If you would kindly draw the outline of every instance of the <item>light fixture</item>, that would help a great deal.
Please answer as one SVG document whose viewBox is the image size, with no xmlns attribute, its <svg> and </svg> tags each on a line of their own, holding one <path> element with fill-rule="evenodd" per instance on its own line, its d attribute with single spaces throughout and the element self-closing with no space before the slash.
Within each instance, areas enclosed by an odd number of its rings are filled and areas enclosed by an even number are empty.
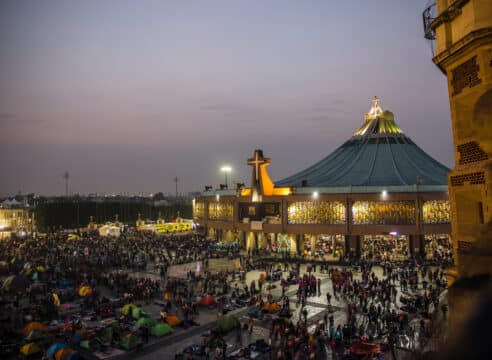
<svg viewBox="0 0 492 360">
<path fill-rule="evenodd" d="M 220 171 L 224 172 L 225 178 L 225 186 L 227 189 L 228 185 L 228 177 L 227 179 L 228 173 L 230 173 L 232 171 L 232 167 L 228 165 L 225 165 L 220 168 Z"/>
<path fill-rule="evenodd" d="M 319 195 L 318 191 L 314 191 L 312 195 L 314 199 L 317 199 Z"/>
<path fill-rule="evenodd" d="M 216 194 L 216 201 L 219 201 L 220 199 L 220 195 L 218 194 Z"/>
<path fill-rule="evenodd" d="M 386 197 L 388 194 L 387 190 L 383 190 L 381 193 L 383 197 Z"/>
<path fill-rule="evenodd" d="M 388 233 L 393 236 L 397 236 L 399 234 L 395 231 L 391 231 L 393 232 Z"/>
</svg>

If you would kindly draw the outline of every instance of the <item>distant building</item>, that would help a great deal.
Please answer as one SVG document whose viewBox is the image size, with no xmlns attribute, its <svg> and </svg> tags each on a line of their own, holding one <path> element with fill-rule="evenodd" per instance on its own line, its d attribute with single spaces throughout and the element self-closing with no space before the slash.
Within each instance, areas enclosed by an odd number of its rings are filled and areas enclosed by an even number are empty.
<svg viewBox="0 0 492 360">
<path fill-rule="evenodd" d="M 0 238 L 10 236 L 11 233 L 27 232 L 31 232 L 33 229 L 34 220 L 30 213 L 30 209 L 27 204 L 25 204 L 14 199 L 6 199 L 0 203 Z"/>
</svg>

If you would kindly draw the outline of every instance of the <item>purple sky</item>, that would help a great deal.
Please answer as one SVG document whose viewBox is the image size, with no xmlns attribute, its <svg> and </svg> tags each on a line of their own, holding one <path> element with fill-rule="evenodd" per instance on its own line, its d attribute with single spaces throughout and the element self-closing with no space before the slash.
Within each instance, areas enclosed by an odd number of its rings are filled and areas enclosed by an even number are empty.
<svg viewBox="0 0 492 360">
<path fill-rule="evenodd" d="M 0 195 L 13 194 L 19 191 L 52 194 L 64 194 L 63 171 L 70 171 L 70 192 L 174 192 L 174 177 L 178 175 L 180 192 L 195 191 L 224 181 L 219 167 L 226 163 L 233 167 L 232 180 L 249 183 L 251 172 L 245 161 L 258 146 L 272 159 L 270 174 L 275 181 L 322 159 L 348 138 L 361 124 L 375 94 L 380 97 L 382 108 L 393 111 L 402 130 L 432 156 L 449 167 L 453 163 L 452 140 L 446 79 L 433 63 L 430 46 L 423 37 L 421 13 L 428 0 L 260 1 L 164 1 L 34 1 L 12 0 L 0 2 Z"/>
</svg>

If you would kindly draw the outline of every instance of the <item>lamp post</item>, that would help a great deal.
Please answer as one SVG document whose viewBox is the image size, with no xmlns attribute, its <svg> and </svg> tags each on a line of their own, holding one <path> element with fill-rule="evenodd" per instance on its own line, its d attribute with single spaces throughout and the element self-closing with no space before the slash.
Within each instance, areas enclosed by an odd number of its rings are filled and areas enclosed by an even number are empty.
<svg viewBox="0 0 492 360">
<path fill-rule="evenodd" d="M 224 172 L 225 178 L 225 185 L 227 189 L 228 187 L 228 172 L 229 174 L 232 170 L 232 168 L 231 167 L 226 165 L 227 166 L 223 166 L 219 169 L 223 172 Z"/>
</svg>

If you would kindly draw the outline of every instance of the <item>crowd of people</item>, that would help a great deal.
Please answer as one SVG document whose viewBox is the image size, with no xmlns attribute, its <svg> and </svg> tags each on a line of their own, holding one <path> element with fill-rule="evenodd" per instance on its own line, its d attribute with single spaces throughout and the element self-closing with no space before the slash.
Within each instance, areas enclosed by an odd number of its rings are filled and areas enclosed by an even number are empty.
<svg viewBox="0 0 492 360">
<path fill-rule="evenodd" d="M 158 236 L 153 233 L 124 233 L 117 238 L 99 236 L 95 234 L 73 235 L 55 233 L 35 239 L 29 237 L 21 239 L 13 237 L 0 243 L 0 262 L 7 265 L 7 269 L 0 267 L 5 276 L 19 273 L 28 283 L 16 284 L 18 288 L 4 289 L 3 308 L 2 336 L 8 338 L 14 329 L 20 329 L 26 322 L 34 320 L 47 321 L 60 318 L 60 308 L 52 294 L 57 293 L 62 303 L 78 298 L 78 292 L 84 287 L 90 288 L 90 296 L 84 296 L 80 305 L 80 312 L 91 313 L 111 303 L 109 297 L 120 299 L 121 304 L 140 301 L 146 304 L 158 301 L 161 305 L 160 316 L 164 322 L 171 313 L 182 319 L 185 327 L 197 325 L 201 307 L 211 305 L 219 316 L 237 308 L 247 306 L 259 309 L 261 314 L 274 303 L 278 303 L 278 310 L 267 326 L 270 330 L 269 344 L 276 359 L 290 359 L 302 355 L 321 358 L 330 350 L 335 355 L 341 353 L 355 341 L 371 341 L 385 339 L 387 345 L 398 342 L 413 329 L 417 331 L 420 341 L 430 334 L 431 323 L 440 309 L 444 317 L 448 306 L 441 304 L 440 295 L 447 286 L 444 275 L 444 267 L 411 260 L 398 262 L 362 259 L 347 266 L 337 266 L 324 262 L 301 265 L 301 258 L 267 259 L 256 256 L 253 251 L 240 253 L 237 244 L 219 244 L 195 233 L 178 236 Z M 209 270 L 209 259 L 219 256 L 238 258 L 236 269 L 216 271 Z M 167 272 L 170 266 L 183 263 L 199 264 L 202 269 L 189 270 L 184 278 L 176 278 Z M 321 319 L 312 320 L 307 310 L 310 301 L 317 302 L 326 297 L 325 308 Z M 251 334 L 255 323 L 250 315 L 243 325 Z M 261 275 L 246 283 L 246 274 L 253 269 Z M 344 303 L 345 316 L 334 318 L 334 311 Z M 142 273 L 158 268 L 153 278 Z M 289 300 L 293 295 L 297 299 L 294 311 Z M 201 299 L 206 296 L 213 298 L 213 302 L 201 303 Z M 331 287 L 322 286 L 324 281 L 330 281 Z"/>
</svg>

